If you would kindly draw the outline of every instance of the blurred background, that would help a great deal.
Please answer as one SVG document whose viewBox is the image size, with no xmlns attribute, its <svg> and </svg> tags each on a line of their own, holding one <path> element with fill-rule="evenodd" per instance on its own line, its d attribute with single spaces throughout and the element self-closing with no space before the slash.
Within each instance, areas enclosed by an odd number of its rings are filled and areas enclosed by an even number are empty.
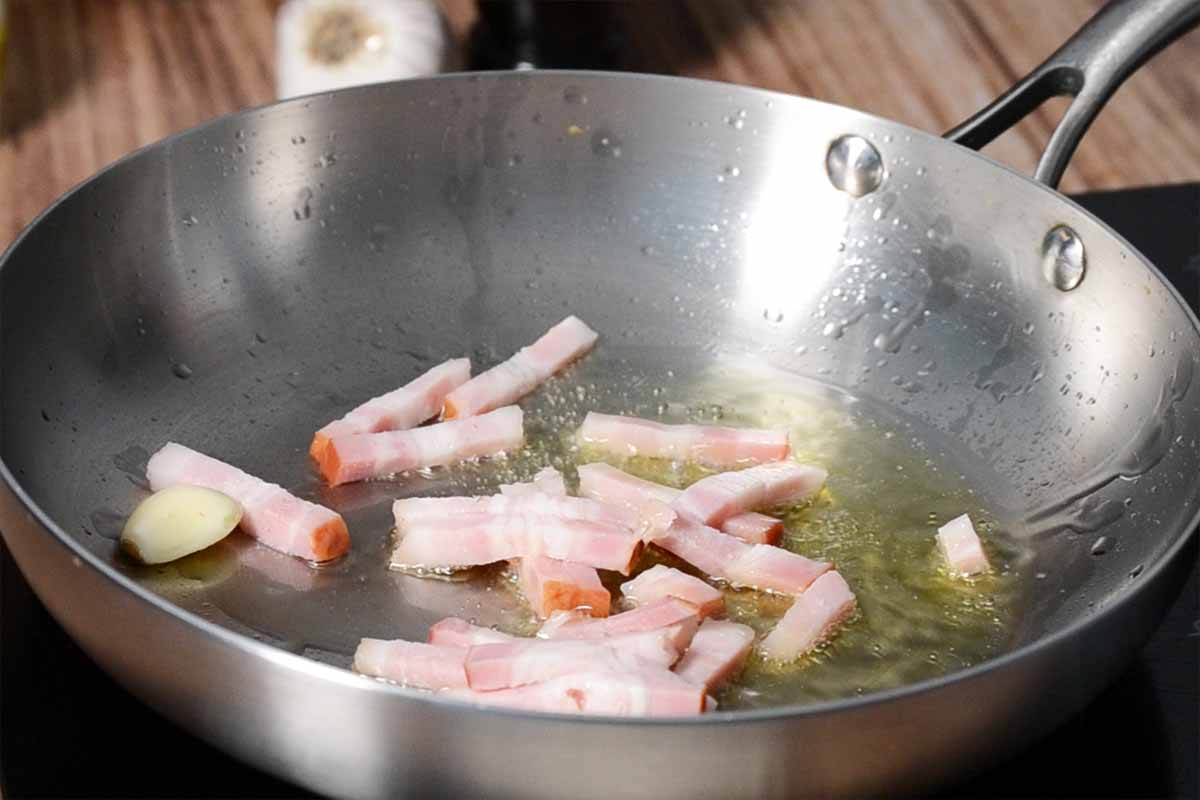
<svg viewBox="0 0 1200 800">
<path fill-rule="evenodd" d="M 669 73 L 747 84 L 864 109 L 926 130 L 941 132 L 976 111 L 1044 58 L 1102 4 L 1097 0 L 676 0 L 659 2 L 478 2 L 474 0 L 335 0 L 345 6 L 364 2 L 390 9 L 401 30 L 385 45 L 404 51 L 392 74 L 413 74 L 454 67 L 509 68 L 524 60 L 545 67 L 585 67 Z M 8 31 L 0 77 L 0 248 L 58 195 L 111 161 L 143 145 L 209 118 L 274 100 L 281 85 L 314 86 L 304 71 L 308 31 L 300 20 L 285 28 L 282 0 L 0 0 L 0 28 Z M 1062 185 L 1069 192 L 1200 180 L 1200 135 L 1194 125 L 1200 104 L 1200 37 L 1192 35 L 1165 52 L 1126 83 L 1089 132 Z M 989 148 L 989 154 L 1028 172 L 1065 101 L 1052 102 Z M 335 51 L 358 32 L 343 25 L 325 44 Z M 291 0 L 302 5 L 331 0 Z"/>
</svg>

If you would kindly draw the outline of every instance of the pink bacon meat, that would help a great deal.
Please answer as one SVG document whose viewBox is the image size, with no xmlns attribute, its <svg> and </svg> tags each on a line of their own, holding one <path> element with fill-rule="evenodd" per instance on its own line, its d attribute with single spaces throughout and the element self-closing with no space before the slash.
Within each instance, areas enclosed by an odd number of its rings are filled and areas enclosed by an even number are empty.
<svg viewBox="0 0 1200 800">
<path fill-rule="evenodd" d="M 674 672 L 685 680 L 704 687 L 706 692 L 711 692 L 730 680 L 742 669 L 753 645 L 755 635 L 752 628 L 737 623 L 708 619 L 701 625 L 688 650 L 674 667 Z"/>
<path fill-rule="evenodd" d="M 391 641 L 368 638 L 363 638 L 355 651 L 353 669 L 361 674 L 382 678 L 413 687 L 436 690 L 468 687 L 467 674 L 464 666 L 468 653 L 467 648 L 442 646 L 398 640 Z"/>
<path fill-rule="evenodd" d="M 319 462 L 332 437 L 413 428 L 439 414 L 446 396 L 452 390 L 465 383 L 470 377 L 470 361 L 466 357 L 447 361 L 431 369 L 402 387 L 369 400 L 352 410 L 340 419 L 329 423 L 316 432 L 310 447 L 310 455 Z"/>
<path fill-rule="evenodd" d="M 779 547 L 768 545 L 751 545 L 703 525 L 679 518 L 675 522 L 666 536 L 656 539 L 654 543 L 713 577 L 726 581 L 735 586 L 742 586 L 788 594 L 797 594 L 803 591 L 822 574 L 831 569 L 832 564 L 812 560 Z"/>
<path fill-rule="evenodd" d="M 670 505 L 682 494 L 681 490 L 638 478 L 602 462 L 595 462 L 578 467 L 581 495 L 608 503 L 634 506 L 646 500 L 654 500 Z M 729 517 L 720 527 L 725 533 L 747 542 L 761 544 L 776 544 L 782 536 L 783 525 L 780 520 L 755 512 L 746 512 Z"/>
<path fill-rule="evenodd" d="M 567 489 L 562 474 L 552 467 L 546 467 L 538 472 L 530 483 L 502 484 L 499 488 L 502 495 L 513 497 L 527 496 L 531 494 L 541 494 L 559 497 L 567 497 Z"/>
<path fill-rule="evenodd" d="M 580 442 L 620 456 L 642 456 L 694 462 L 716 467 L 730 467 L 783 460 L 789 454 L 788 432 L 781 430 L 744 429 L 684 424 L 671 425 L 638 418 L 589 412 L 578 432 Z"/>
<path fill-rule="evenodd" d="M 608 616 L 612 598 L 602 584 L 597 570 L 585 565 L 541 557 L 529 559 L 516 559 L 511 563 L 516 571 L 521 590 L 536 616 L 544 619 L 554 611 L 581 608 L 593 616 Z M 500 491 L 503 496 L 511 498 L 524 498 L 540 496 L 567 498 L 567 489 L 562 474 L 552 467 L 547 467 L 537 473 L 531 482 L 500 485 Z"/>
<path fill-rule="evenodd" d="M 593 671 L 574 674 L 516 688 L 484 692 L 468 690 L 449 690 L 442 695 L 478 704 L 526 711 L 599 714 L 618 716 L 675 716 L 697 714 L 703 711 L 706 699 L 703 688 L 685 681 L 670 671 L 656 668 L 647 668 L 633 672 L 611 672 Z"/>
<path fill-rule="evenodd" d="M 953 573 L 968 576 L 988 571 L 991 567 L 980 540 L 968 515 L 964 514 L 939 527 L 936 537 L 939 547 L 943 553 Z"/>
<path fill-rule="evenodd" d="M 836 626 L 850 616 L 856 606 L 856 599 L 846 582 L 837 571 L 830 571 L 820 577 L 803 593 L 798 596 L 793 604 L 763 641 L 761 645 L 762 652 L 769 658 L 784 661 L 792 660 L 804 654 L 829 637 Z"/>
<path fill-rule="evenodd" d="M 455 617 L 448 617 L 431 626 L 428 633 L 428 644 L 451 647 L 468 648 L 477 645 L 509 642 L 518 638 L 493 629 L 475 625 Z"/>
<path fill-rule="evenodd" d="M 515 402 L 590 350 L 597 340 L 598 334 L 576 317 L 570 316 L 553 327 L 533 344 L 520 350 L 508 360 L 482 373 L 449 393 L 444 401 L 443 418 L 447 420 L 477 415 Z"/>
<path fill-rule="evenodd" d="M 278 485 L 267 483 L 232 466 L 176 443 L 168 443 L 151 457 L 147 465 L 147 477 L 153 491 L 177 485 L 196 485 L 224 493 L 239 503 L 244 511 L 240 527 L 263 544 L 276 550 L 315 562 L 329 561 L 346 553 L 350 545 L 349 533 L 343 518 L 325 507 L 297 498 Z"/>
<path fill-rule="evenodd" d="M 515 565 L 521 590 L 536 616 L 543 619 L 555 611 L 581 609 L 594 617 L 607 617 L 610 611 L 611 595 L 603 585 L 596 569 L 583 564 L 542 557 L 520 559 Z"/>
<path fill-rule="evenodd" d="M 762 513 L 750 511 L 741 513 L 728 518 L 718 526 L 721 531 L 748 543 L 755 544 L 776 544 L 781 540 L 784 526 L 781 520 Z"/>
<path fill-rule="evenodd" d="M 600 641 L 524 639 L 506 643 L 474 646 L 468 652 L 464 663 L 468 687 L 476 690 L 489 691 L 542 682 L 566 675 L 596 671 L 635 671 L 644 666 L 656 666 L 663 669 L 670 668 L 681 655 L 665 629 Z"/>
<path fill-rule="evenodd" d="M 710 526 L 718 526 L 735 515 L 758 508 L 768 508 L 797 503 L 811 499 L 822 489 L 828 472 L 818 467 L 790 462 L 762 464 L 743 470 L 722 473 L 703 478 L 685 489 L 672 506 L 679 512 L 689 518 Z"/>
<path fill-rule="evenodd" d="M 401 531 L 401 538 L 391 556 L 392 567 L 434 569 L 463 567 L 493 563 L 510 559 L 542 556 L 585 564 L 600 569 L 608 569 L 628 574 L 642 549 L 643 541 L 623 526 L 530 513 L 497 514 L 465 513 L 438 519 L 406 523 Z"/>
<path fill-rule="evenodd" d="M 422 522 L 439 521 L 466 514 L 536 514 L 624 527 L 633 532 L 642 521 L 638 513 L 629 507 L 606 503 L 587 498 L 550 496 L 539 492 L 516 496 L 507 495 L 403 498 L 393 502 L 393 517 L 398 528 Z"/>
<path fill-rule="evenodd" d="M 668 597 L 641 607 L 602 619 L 593 619 L 577 612 L 556 612 L 542 625 L 537 634 L 539 638 L 558 639 L 601 640 L 665 629 L 670 631 L 674 644 L 680 652 L 686 650 L 698 627 L 700 619 L 698 609 L 689 603 L 673 597 Z"/>
<path fill-rule="evenodd" d="M 638 574 L 634 579 L 621 585 L 621 592 L 627 601 L 638 607 L 669 597 L 681 599 L 697 608 L 701 618 L 723 614 L 725 609 L 725 598 L 722 592 L 700 579 L 670 567 L 660 564 Z"/>
<path fill-rule="evenodd" d="M 382 477 L 417 468 L 446 465 L 472 458 L 521 449 L 523 442 L 523 413 L 519 407 L 509 406 L 472 418 L 441 423 L 410 430 L 338 436 L 331 438 L 321 454 L 319 465 L 322 476 L 331 486 L 369 478 Z"/>
</svg>

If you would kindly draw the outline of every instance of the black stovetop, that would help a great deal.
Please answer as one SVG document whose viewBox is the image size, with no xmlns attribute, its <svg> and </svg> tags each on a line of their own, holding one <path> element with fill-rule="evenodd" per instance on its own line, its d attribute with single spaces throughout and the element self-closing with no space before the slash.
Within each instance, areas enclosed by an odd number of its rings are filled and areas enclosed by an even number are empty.
<svg viewBox="0 0 1200 800">
<path fill-rule="evenodd" d="M 293 798 L 312 795 L 235 761 L 157 716 L 101 672 L 68 638 L 32 594 L 7 552 L 0 546 L 0 793 L 6 798 L 49 797 Z M 1026 753 L 941 794 L 947 798 L 1002 798 L 1200 797 L 1198 766 L 1200 747 L 1200 570 L 1194 567 L 1189 582 L 1160 629 L 1126 673 L 1088 708 Z M 1200 301 L 1200 183 L 1089 195 L 1078 199 L 1116 228 L 1163 270 L 1195 309 Z"/>
</svg>

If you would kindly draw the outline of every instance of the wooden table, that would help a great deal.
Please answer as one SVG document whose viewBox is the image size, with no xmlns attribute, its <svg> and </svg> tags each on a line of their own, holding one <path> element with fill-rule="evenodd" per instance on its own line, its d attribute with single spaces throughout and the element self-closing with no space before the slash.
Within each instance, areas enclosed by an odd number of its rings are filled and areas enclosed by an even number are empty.
<svg viewBox="0 0 1200 800">
<path fill-rule="evenodd" d="M 0 109 L 0 246 L 6 245 L 37 213 L 68 188 L 129 151 L 208 118 L 273 99 L 273 13 L 278 0 L 9 0 L 9 49 Z M 616 8 L 630 19 L 626 66 L 756 85 L 857 107 L 933 131 L 943 130 L 975 111 L 1051 52 L 1099 5 L 1095 0 L 812 0 L 808 2 L 725 0 L 639 1 Z M 1122 88 L 1088 134 L 1062 184 L 1069 191 L 1200 180 L 1200 135 L 1193 122 L 1200 103 L 1200 36 L 1199 32 L 1166 51 Z M 1031 167 L 1064 101 L 1057 101 L 1028 119 L 987 152 L 1025 171 Z M 476 16 L 474 0 L 442 0 L 456 35 L 461 41 Z"/>
</svg>

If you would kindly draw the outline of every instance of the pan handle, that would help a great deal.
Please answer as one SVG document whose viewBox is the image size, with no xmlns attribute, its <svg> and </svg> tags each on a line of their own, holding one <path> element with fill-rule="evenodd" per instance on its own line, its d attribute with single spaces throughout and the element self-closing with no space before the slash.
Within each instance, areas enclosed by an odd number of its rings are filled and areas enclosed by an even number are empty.
<svg viewBox="0 0 1200 800">
<path fill-rule="evenodd" d="M 1035 180 L 1056 188 L 1070 159 L 1093 119 L 1122 82 L 1152 56 L 1200 23 L 1200 0 L 1112 0 L 1042 64 L 985 108 L 945 134 L 945 138 L 973 149 L 980 149 L 1052 97 L 1069 95 L 1074 98 L 1053 132 L 1034 173 Z"/>
</svg>

